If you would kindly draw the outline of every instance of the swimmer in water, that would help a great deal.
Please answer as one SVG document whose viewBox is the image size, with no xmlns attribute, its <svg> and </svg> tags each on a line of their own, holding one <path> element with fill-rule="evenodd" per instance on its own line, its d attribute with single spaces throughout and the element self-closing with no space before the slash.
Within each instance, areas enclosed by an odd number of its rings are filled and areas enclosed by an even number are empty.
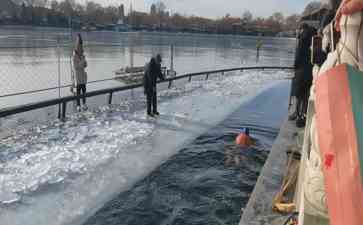
<svg viewBox="0 0 363 225">
<path fill-rule="evenodd" d="M 236 144 L 242 147 L 249 147 L 255 144 L 253 139 L 250 136 L 249 128 L 245 128 L 237 137 L 236 140 Z"/>
<path fill-rule="evenodd" d="M 225 158 L 224 162 L 226 167 L 229 167 L 238 168 L 241 166 L 242 162 L 246 160 L 244 154 L 241 154 L 241 150 L 249 149 L 251 147 L 255 145 L 255 141 L 254 139 L 250 137 L 249 128 L 244 128 L 240 134 L 236 137 L 235 144 L 237 145 L 230 145 L 226 146 L 225 151 Z"/>
</svg>

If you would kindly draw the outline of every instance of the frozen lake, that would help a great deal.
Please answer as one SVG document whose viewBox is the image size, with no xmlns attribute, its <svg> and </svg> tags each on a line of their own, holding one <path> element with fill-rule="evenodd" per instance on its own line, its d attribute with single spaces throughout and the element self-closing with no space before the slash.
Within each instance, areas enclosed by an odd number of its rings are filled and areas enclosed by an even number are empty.
<svg viewBox="0 0 363 225">
<path fill-rule="evenodd" d="M 177 81 L 172 89 L 167 89 L 164 84 L 159 87 L 160 111 L 162 115 L 157 119 L 145 118 L 145 100 L 141 88 L 116 94 L 112 106 L 106 106 L 107 96 L 99 96 L 88 100 L 91 110 L 86 113 L 73 113 L 71 109 L 65 122 L 56 120 L 57 107 L 51 107 L 1 119 L 0 120 L 0 225 L 76 225 L 83 224 L 108 202 L 119 194 L 127 191 L 161 165 L 175 155 L 185 146 L 223 121 L 230 115 L 255 96 L 271 88 L 277 97 L 270 99 L 267 93 L 254 105 L 248 126 L 257 126 L 258 122 L 265 121 L 264 125 L 273 124 L 271 132 L 277 132 L 281 118 L 269 117 L 274 107 L 281 107 L 280 112 L 284 110 L 288 90 L 285 79 L 291 73 L 279 71 L 249 71 L 210 76 L 210 80 L 196 79 L 189 83 L 185 81 Z M 89 65 L 88 72 L 91 80 L 112 78 L 114 70 L 131 64 L 142 65 L 154 54 L 161 52 L 164 57 L 164 64 L 169 65 L 169 45 L 175 45 L 175 68 L 179 74 L 198 71 L 243 66 L 263 65 L 268 66 L 288 66 L 292 64 L 295 40 L 263 38 L 264 46 L 259 59 L 256 63 L 255 46 L 256 38 L 250 37 L 178 34 L 96 32 L 84 34 Z M 70 75 L 69 65 L 70 47 L 55 48 L 57 37 L 67 37 L 67 30 L 16 30 L 0 29 L 0 95 L 51 87 L 58 84 L 58 64 L 61 74 L 61 84 L 68 84 Z M 23 104 L 35 101 L 57 97 L 58 91 L 0 99 L 0 107 Z M 121 83 L 113 81 L 90 85 L 91 90 L 120 85 Z M 261 150 L 266 151 L 273 140 L 270 136 L 268 143 L 262 144 Z M 263 98 L 269 103 L 266 107 L 261 107 Z M 68 95 L 67 90 L 63 90 L 62 95 Z M 98 220 L 98 224 L 104 224 L 103 220 Z M 251 170 L 258 172 L 257 168 Z"/>
<path fill-rule="evenodd" d="M 260 65 L 269 66 L 288 66 L 293 64 L 295 39 L 262 37 L 263 46 L 260 55 L 260 59 L 256 63 L 256 37 L 251 37 L 224 35 L 214 35 L 158 33 L 127 33 L 105 32 L 82 33 L 85 40 L 85 53 L 89 62 L 87 70 L 90 81 L 113 78 L 115 70 L 132 64 L 136 66 L 143 66 L 154 54 L 161 53 L 164 59 L 163 65 L 169 67 L 170 63 L 170 45 L 175 45 L 174 62 L 174 67 L 178 74 L 235 67 Z M 73 45 L 70 41 L 70 34 L 68 30 L 39 28 L 29 29 L 5 29 L 0 27 L 0 96 L 3 95 L 52 87 L 57 87 L 59 82 L 62 86 L 70 84 L 70 61 Z M 6 98 L 1 98 L 0 108 L 41 100 L 58 97 L 58 90 L 36 94 Z M 89 85 L 89 90 L 92 90 L 121 85 L 116 81 L 108 81 Z M 61 96 L 70 95 L 69 87 L 61 91 Z M 61 47 L 57 48 L 58 42 Z"/>
<path fill-rule="evenodd" d="M 185 145 L 223 120 L 245 102 L 260 92 L 284 79 L 289 74 L 284 72 L 248 72 L 215 77 L 208 81 L 194 81 L 183 86 L 160 92 L 161 101 L 160 108 L 162 114 L 158 120 L 146 119 L 144 108 L 139 109 L 135 104 L 143 105 L 143 102 L 125 100 L 122 105 L 115 105 L 111 107 L 102 107 L 98 110 L 83 114 L 72 114 L 65 123 L 57 121 L 35 125 L 31 128 L 18 129 L 16 133 L 1 141 L 0 150 L 0 203 L 0 217 L 3 225 L 29 224 L 28 225 L 52 224 L 56 225 L 79 224 L 92 214 L 115 195 L 130 188 L 133 184 L 144 177 L 163 162 L 175 154 Z M 266 111 L 258 112 L 262 114 L 270 113 Z"/>
</svg>

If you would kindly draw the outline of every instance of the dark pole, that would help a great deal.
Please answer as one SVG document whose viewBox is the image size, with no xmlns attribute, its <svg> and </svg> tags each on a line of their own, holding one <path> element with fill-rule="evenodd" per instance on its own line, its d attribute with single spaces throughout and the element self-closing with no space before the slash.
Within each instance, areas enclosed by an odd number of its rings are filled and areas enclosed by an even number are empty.
<svg viewBox="0 0 363 225">
<path fill-rule="evenodd" d="M 341 0 L 330 0 L 330 2 L 334 11 L 336 11 L 338 8 L 341 2 Z"/>
</svg>

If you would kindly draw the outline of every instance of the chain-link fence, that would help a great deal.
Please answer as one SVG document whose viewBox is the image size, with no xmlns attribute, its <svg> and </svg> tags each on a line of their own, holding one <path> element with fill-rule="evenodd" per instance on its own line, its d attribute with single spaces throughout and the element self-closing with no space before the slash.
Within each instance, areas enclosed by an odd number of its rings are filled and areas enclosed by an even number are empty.
<svg viewBox="0 0 363 225">
<path fill-rule="evenodd" d="M 75 36 L 70 30 L 64 29 L 35 29 L 28 30 L 20 29 L 13 29 L 0 33 L 0 108 L 29 103 L 50 98 L 61 97 L 73 94 L 70 92 L 72 69 L 72 58 Z M 95 37 L 90 36 L 85 43 L 86 56 L 90 54 L 87 71 L 89 75 L 89 82 L 92 90 L 92 84 L 101 83 L 98 87 L 104 88 L 121 84 L 114 80 L 114 71 L 121 67 L 118 55 L 107 54 L 109 58 L 101 57 L 97 57 L 102 54 L 102 46 L 120 46 L 113 34 L 113 40 L 108 40 L 106 35 L 99 37 L 97 41 Z"/>
<path fill-rule="evenodd" d="M 66 29 L 40 29 L 35 28 L 28 30 L 13 30 L 2 32 L 0 31 L 0 109 L 47 99 L 72 95 L 70 89 L 72 82 L 72 57 L 76 33 Z M 86 58 L 88 62 L 88 66 L 86 70 L 88 74 L 88 90 L 94 90 L 124 85 L 115 79 L 116 71 L 128 67 L 143 67 L 150 57 L 160 52 L 164 52 L 164 57 L 169 58 L 169 45 L 160 46 L 157 43 L 151 44 L 146 47 L 137 43 L 145 41 L 145 37 L 141 37 L 136 33 L 132 34 L 123 34 L 112 32 L 84 32 L 82 35 L 84 39 L 84 45 Z"/>
<path fill-rule="evenodd" d="M 71 33 L 66 30 L 59 30 L 56 32 L 44 32 L 34 29 L 30 30 L 22 29 L 11 29 L 13 30 L 2 32 L 6 35 L 0 35 L 0 97 L 10 97 L 18 94 L 34 92 L 38 90 L 54 89 L 60 86 L 60 82 L 63 80 L 61 76 L 62 72 L 71 70 L 70 64 L 71 50 Z M 68 67 L 64 66 L 68 63 Z"/>
</svg>

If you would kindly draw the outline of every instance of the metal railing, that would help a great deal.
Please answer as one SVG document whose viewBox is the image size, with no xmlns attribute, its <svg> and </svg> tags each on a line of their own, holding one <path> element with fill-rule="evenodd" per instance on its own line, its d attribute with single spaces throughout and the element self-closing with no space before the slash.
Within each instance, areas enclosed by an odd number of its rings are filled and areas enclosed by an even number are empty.
<svg viewBox="0 0 363 225">
<path fill-rule="evenodd" d="M 68 84 L 70 85 L 65 85 L 40 89 L 35 90 L 27 91 L 12 93 L 8 94 L 0 95 L 0 98 L 3 98 L 16 96 L 28 94 L 33 94 L 47 91 L 58 90 L 71 87 L 74 85 Z M 100 79 L 98 80 L 88 81 L 87 84 L 99 83 L 101 82 L 110 81 L 114 81 L 116 80 L 114 76 L 113 78 Z M 165 76 L 167 69 L 166 67 L 162 67 L 162 71 L 164 75 Z"/>
<path fill-rule="evenodd" d="M 66 115 L 66 111 L 67 103 L 70 102 L 75 101 L 84 97 L 88 98 L 101 95 L 109 94 L 108 100 L 108 104 L 112 104 L 113 93 L 134 89 L 143 87 L 143 84 L 133 84 L 135 85 L 130 85 L 111 88 L 88 92 L 84 95 L 76 96 L 70 96 L 53 99 L 19 106 L 9 108 L 5 108 L 0 110 L 0 118 L 12 115 L 26 112 L 51 106 L 59 105 L 60 109 L 59 118 L 64 119 Z M 194 73 L 190 73 L 171 78 L 166 79 L 157 83 L 169 83 L 168 88 L 170 88 L 173 81 L 188 78 L 189 83 L 193 77 L 200 76 L 205 76 L 205 80 L 208 80 L 209 75 L 221 73 L 223 75 L 227 72 L 239 71 L 256 70 L 292 70 L 294 67 L 285 67 L 262 66 L 258 67 L 240 67 L 234 68 L 200 72 Z M 20 93 L 1 96 L 0 97 L 7 97 L 25 94 L 27 94 L 57 89 L 62 88 L 70 87 L 70 85 L 66 85 L 68 86 L 50 88 L 34 91 Z M 93 81 L 93 83 L 98 82 L 104 81 L 103 79 L 98 81 Z M 109 80 L 114 80 L 112 79 L 106 79 Z"/>
<path fill-rule="evenodd" d="M 0 98 L 10 97 L 22 95 L 29 94 L 33 94 L 48 91 L 57 90 L 65 88 L 69 88 L 73 86 L 74 85 L 68 84 L 70 85 L 66 85 L 60 86 L 52 87 L 41 89 L 34 90 L 21 92 L 14 93 L 2 95 L 0 95 Z M 112 81 L 116 79 L 114 78 L 106 78 L 108 79 L 103 79 L 99 80 L 89 81 L 88 84 L 95 83 L 103 82 L 108 81 Z"/>
</svg>

